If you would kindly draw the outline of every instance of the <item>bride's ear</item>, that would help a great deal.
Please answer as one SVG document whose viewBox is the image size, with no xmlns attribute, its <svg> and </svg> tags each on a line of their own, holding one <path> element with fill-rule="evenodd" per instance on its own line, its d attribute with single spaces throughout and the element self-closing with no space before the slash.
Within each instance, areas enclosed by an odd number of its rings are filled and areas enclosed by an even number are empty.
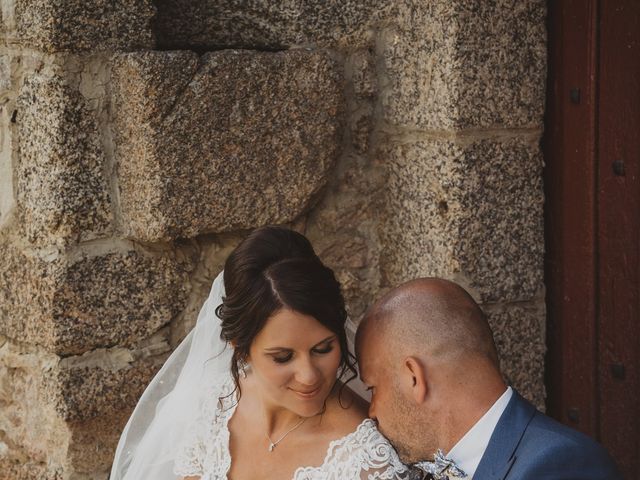
<svg viewBox="0 0 640 480">
<path fill-rule="evenodd" d="M 426 398 L 428 389 L 426 378 L 426 372 L 423 364 L 418 358 L 410 356 L 404 360 L 403 373 L 406 377 L 406 381 L 409 382 L 410 395 L 416 403 L 420 404 L 424 402 Z"/>
</svg>

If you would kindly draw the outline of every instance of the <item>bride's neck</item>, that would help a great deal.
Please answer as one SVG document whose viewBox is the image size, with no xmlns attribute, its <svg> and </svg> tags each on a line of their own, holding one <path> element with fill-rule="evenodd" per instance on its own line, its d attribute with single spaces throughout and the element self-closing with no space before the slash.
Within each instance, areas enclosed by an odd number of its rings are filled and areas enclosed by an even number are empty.
<svg viewBox="0 0 640 480">
<path fill-rule="evenodd" d="M 269 434 L 282 431 L 292 427 L 302 420 L 302 417 L 284 407 L 272 404 L 268 399 L 260 399 L 264 415 L 265 427 Z"/>
</svg>

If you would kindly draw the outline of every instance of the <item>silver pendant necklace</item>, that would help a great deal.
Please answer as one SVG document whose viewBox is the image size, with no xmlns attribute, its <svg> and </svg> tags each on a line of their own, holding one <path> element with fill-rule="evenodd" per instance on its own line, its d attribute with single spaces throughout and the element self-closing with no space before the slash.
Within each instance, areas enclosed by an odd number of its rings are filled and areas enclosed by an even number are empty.
<svg viewBox="0 0 640 480">
<path fill-rule="evenodd" d="M 279 439 L 274 442 L 271 438 L 268 433 L 265 432 L 265 434 L 270 443 L 268 449 L 269 452 L 272 452 L 275 448 L 285 437 L 303 424 L 307 419 L 307 417 L 303 418 L 296 424 L 282 435 Z"/>
</svg>

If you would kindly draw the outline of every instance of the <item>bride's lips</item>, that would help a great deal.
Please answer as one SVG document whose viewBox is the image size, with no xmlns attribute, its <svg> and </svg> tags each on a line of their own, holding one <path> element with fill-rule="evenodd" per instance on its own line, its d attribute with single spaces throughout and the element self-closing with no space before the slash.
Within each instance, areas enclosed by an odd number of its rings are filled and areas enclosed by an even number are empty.
<svg viewBox="0 0 640 480">
<path fill-rule="evenodd" d="M 315 397 L 321 390 L 322 384 L 312 390 L 298 390 L 291 388 L 290 390 L 300 397 L 304 399 L 311 399 Z"/>
</svg>

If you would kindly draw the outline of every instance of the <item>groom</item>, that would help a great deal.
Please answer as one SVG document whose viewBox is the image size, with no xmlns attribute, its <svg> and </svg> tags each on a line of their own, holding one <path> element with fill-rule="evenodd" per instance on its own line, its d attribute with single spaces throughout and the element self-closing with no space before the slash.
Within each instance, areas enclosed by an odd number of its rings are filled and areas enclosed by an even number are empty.
<svg viewBox="0 0 640 480">
<path fill-rule="evenodd" d="M 378 422 L 380 430 L 394 445 L 403 461 L 415 464 L 435 478 L 473 478 L 477 480 L 606 479 L 622 479 L 612 460 L 601 446 L 584 435 L 560 424 L 541 413 L 504 382 L 491 330 L 483 313 L 467 292 L 453 282 L 431 278 L 411 281 L 389 292 L 368 311 L 357 332 L 356 348 L 362 379 L 373 390 L 369 414 Z M 438 449 L 444 452 L 431 464 Z"/>
</svg>

